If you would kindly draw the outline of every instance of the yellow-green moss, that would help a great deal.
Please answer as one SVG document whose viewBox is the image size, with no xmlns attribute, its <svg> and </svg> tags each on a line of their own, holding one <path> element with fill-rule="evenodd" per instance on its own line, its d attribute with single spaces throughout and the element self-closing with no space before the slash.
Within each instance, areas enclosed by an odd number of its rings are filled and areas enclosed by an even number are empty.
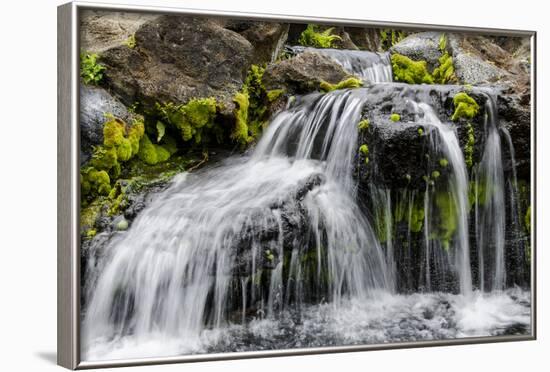
<svg viewBox="0 0 550 372">
<path fill-rule="evenodd" d="M 133 34 L 128 37 L 129 38 L 125 41 L 125 45 L 132 49 L 136 47 L 136 41 L 135 34 Z"/>
<path fill-rule="evenodd" d="M 424 133 L 424 131 L 422 127 L 419 127 L 417 131 L 420 136 L 422 136 Z"/>
<path fill-rule="evenodd" d="M 432 171 L 431 176 L 433 180 L 434 178 L 434 180 L 439 178 L 440 176 L 440 172 L 436 170 Z"/>
<path fill-rule="evenodd" d="M 479 110 L 479 106 L 476 101 L 465 92 L 460 92 L 453 97 L 453 101 L 455 109 L 453 114 L 451 120 L 455 121 L 461 118 L 468 119 L 473 119 L 477 115 Z"/>
<path fill-rule="evenodd" d="M 390 119 L 392 122 L 396 122 L 400 121 L 401 118 L 399 114 L 395 113 L 393 113 L 390 115 Z"/>
<path fill-rule="evenodd" d="M 321 91 L 328 92 L 335 90 L 351 88 L 358 88 L 362 86 L 362 81 L 359 79 L 355 77 L 349 77 L 345 79 L 336 84 L 332 84 L 328 82 L 324 81 L 321 81 L 320 86 L 319 85 Z"/>
<path fill-rule="evenodd" d="M 89 166 L 88 167 L 81 169 L 80 175 L 81 185 L 81 193 L 84 195 L 90 195 L 94 196 L 103 195 L 108 195 L 111 190 L 109 174 L 104 170 L 98 170 L 93 167 Z"/>
<path fill-rule="evenodd" d="M 285 90 L 283 89 L 273 89 L 266 92 L 267 96 L 269 102 L 272 102 L 276 100 L 285 93 Z"/>
<path fill-rule="evenodd" d="M 233 99 L 236 105 L 234 112 L 235 120 L 235 126 L 231 134 L 231 138 L 236 142 L 242 145 L 249 143 L 251 139 L 248 133 L 248 120 L 249 98 L 247 93 L 237 92 Z"/>
<path fill-rule="evenodd" d="M 370 123 L 368 119 L 364 119 L 359 122 L 358 127 L 359 130 L 367 130 L 370 125 Z"/>
<path fill-rule="evenodd" d="M 455 233 L 458 223 L 458 209 L 455 201 L 451 194 L 444 191 L 440 191 L 435 194 L 435 202 L 437 209 L 437 219 L 436 230 L 432 236 L 432 238 L 439 240 L 444 248 L 448 249 Z"/>
<path fill-rule="evenodd" d="M 138 155 L 141 160 L 147 164 L 154 165 L 165 161 L 169 159 L 171 154 L 167 149 L 160 145 L 153 144 L 147 135 L 144 135 L 141 140 L 140 143 Z"/>
<path fill-rule="evenodd" d="M 163 104 L 157 103 L 157 109 L 164 121 L 178 129 L 181 133 L 181 137 L 185 142 L 194 139 L 195 143 L 201 143 L 204 130 L 213 128 L 217 110 L 217 103 L 215 98 L 211 97 L 209 98 L 201 98 L 191 99 L 187 104 L 181 105 L 177 105 L 171 102 Z"/>
<path fill-rule="evenodd" d="M 439 66 L 434 69 L 433 74 L 433 79 L 435 83 L 440 84 L 444 84 L 453 83 L 457 81 L 455 74 L 454 64 L 453 63 L 453 59 L 447 51 L 445 51 L 442 56 L 438 58 Z"/>
<path fill-rule="evenodd" d="M 423 203 L 421 199 L 417 197 L 417 200 L 411 204 L 409 212 L 408 217 L 409 228 L 411 232 L 417 233 L 421 231 L 423 226 L 425 216 L 425 212 Z"/>
<path fill-rule="evenodd" d="M 395 53 L 397 54 L 392 54 L 391 59 L 394 78 L 395 81 L 413 84 L 433 84 L 433 79 L 428 70 L 426 61 L 414 61 L 403 55 Z"/>
<path fill-rule="evenodd" d="M 447 159 L 446 158 L 443 158 L 439 159 L 439 165 L 444 168 L 448 166 L 449 163 Z"/>
<path fill-rule="evenodd" d="M 317 26 L 312 24 L 308 24 L 306 28 L 301 34 L 298 41 L 301 45 L 310 47 L 323 48 L 330 48 L 334 46 L 334 42 L 341 39 L 341 37 L 337 35 L 333 35 L 332 32 L 335 29 L 332 27 L 327 29 L 323 31 L 319 31 Z"/>
</svg>

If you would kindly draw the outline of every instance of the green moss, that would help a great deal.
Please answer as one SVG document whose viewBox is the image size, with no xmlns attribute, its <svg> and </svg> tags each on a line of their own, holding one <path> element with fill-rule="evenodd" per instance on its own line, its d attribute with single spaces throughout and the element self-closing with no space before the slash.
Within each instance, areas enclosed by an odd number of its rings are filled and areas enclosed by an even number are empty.
<svg viewBox="0 0 550 372">
<path fill-rule="evenodd" d="M 138 155 L 141 160 L 147 164 L 154 165 L 165 161 L 169 159 L 171 155 L 169 151 L 161 145 L 157 145 L 152 143 L 147 135 L 144 135 L 141 140 L 140 143 Z"/>
<path fill-rule="evenodd" d="M 82 230 L 87 231 L 94 229 L 96 222 L 101 215 L 102 201 L 100 197 L 98 199 L 91 203 L 82 206 L 80 212 L 80 226 Z"/>
<path fill-rule="evenodd" d="M 434 179 L 434 180 L 440 177 L 440 172 L 436 170 L 434 170 L 431 174 L 432 179 Z"/>
<path fill-rule="evenodd" d="M 234 112 L 235 118 L 235 126 L 231 134 L 231 138 L 236 142 L 242 145 L 244 145 L 250 142 L 251 138 L 249 137 L 248 118 L 249 101 L 248 94 L 239 92 L 232 98 L 236 105 Z"/>
<path fill-rule="evenodd" d="M 392 54 L 391 58 L 394 80 L 399 82 L 403 82 L 411 84 L 433 84 L 433 79 L 427 69 L 427 65 L 426 61 L 414 61 L 404 55 L 396 54 Z"/>
<path fill-rule="evenodd" d="M 439 159 L 439 165 L 444 168 L 448 166 L 449 163 L 447 159 L 446 158 L 443 158 Z"/>
<path fill-rule="evenodd" d="M 111 190 L 109 174 L 104 170 L 98 170 L 93 167 L 89 166 L 88 167 L 82 168 L 80 172 L 81 187 L 81 191 L 82 195 L 86 196 L 90 195 L 94 197 L 101 195 L 107 196 Z"/>
<path fill-rule="evenodd" d="M 129 38 L 125 41 L 125 45 L 132 49 L 136 47 L 136 43 L 135 34 L 133 34 L 128 37 Z"/>
<path fill-rule="evenodd" d="M 450 120 L 456 121 L 461 118 L 468 119 L 473 119 L 477 115 L 479 110 L 479 106 L 476 101 L 465 92 L 460 92 L 453 97 L 453 101 L 455 110 Z"/>
<path fill-rule="evenodd" d="M 341 89 L 356 88 L 358 88 L 362 86 L 362 81 L 359 79 L 355 77 L 350 77 L 343 80 L 336 84 L 332 84 L 322 80 L 319 87 L 321 91 L 328 92 Z"/>
<path fill-rule="evenodd" d="M 92 238 L 97 234 L 97 230 L 95 229 L 89 229 L 86 233 L 86 237 L 91 239 Z"/>
<path fill-rule="evenodd" d="M 453 83 L 457 81 L 455 74 L 455 70 L 453 62 L 453 59 L 446 50 L 443 55 L 439 59 L 439 66 L 434 69 L 433 74 L 433 79 L 435 83 L 440 84 L 444 84 Z"/>
<path fill-rule="evenodd" d="M 363 155 L 368 156 L 369 152 L 369 149 L 367 145 L 365 144 L 364 144 L 360 146 L 359 150 Z"/>
<path fill-rule="evenodd" d="M 201 143 L 204 133 L 215 125 L 215 120 L 217 109 L 217 103 L 215 98 L 211 97 L 209 98 L 203 98 L 191 99 L 187 104 L 181 105 L 176 105 L 173 103 L 157 104 L 157 109 L 165 122 L 179 130 L 181 134 L 181 138 L 185 141 L 193 140 L 197 143 Z"/>
<path fill-rule="evenodd" d="M 423 203 L 421 198 L 417 198 L 416 202 L 411 203 L 409 212 L 408 217 L 409 228 L 411 232 L 417 233 L 421 231 L 423 226 L 425 216 L 425 212 Z"/>
<path fill-rule="evenodd" d="M 474 129 L 471 123 L 467 123 L 467 142 L 464 149 L 465 157 L 465 162 L 468 168 L 471 168 L 473 165 L 473 157 L 475 142 Z"/>
<path fill-rule="evenodd" d="M 419 129 L 418 127 L 418 131 L 417 129 L 419 135 L 422 136 L 424 133 L 424 131 L 422 127 L 420 127 Z"/>
<path fill-rule="evenodd" d="M 437 209 L 437 219 L 436 230 L 431 237 L 439 240 L 444 248 L 448 249 L 455 233 L 458 223 L 458 209 L 455 201 L 451 194 L 447 192 L 442 191 L 435 193 L 435 202 Z"/>
<path fill-rule="evenodd" d="M 283 89 L 274 89 L 266 92 L 267 96 L 269 102 L 272 102 L 276 100 L 285 93 L 285 90 Z"/>
<path fill-rule="evenodd" d="M 395 113 L 393 113 L 390 115 L 390 119 L 392 122 L 396 122 L 400 121 L 401 118 L 399 114 Z"/>
<path fill-rule="evenodd" d="M 319 31 L 317 26 L 312 24 L 308 24 L 306 28 L 301 34 L 298 41 L 301 45 L 310 47 L 323 48 L 331 48 L 334 46 L 334 42 L 341 39 L 341 37 L 337 35 L 333 35 L 332 32 L 335 29 L 332 27 L 327 29 L 323 31 Z"/>
<path fill-rule="evenodd" d="M 368 119 L 364 119 L 359 122 L 358 127 L 359 130 L 365 130 L 369 128 L 370 124 L 369 120 Z"/>
<path fill-rule="evenodd" d="M 80 75 L 83 80 L 85 84 L 93 85 L 97 85 L 103 80 L 105 68 L 106 67 L 99 63 L 98 62 L 99 55 L 92 53 L 81 52 L 80 57 Z"/>
</svg>

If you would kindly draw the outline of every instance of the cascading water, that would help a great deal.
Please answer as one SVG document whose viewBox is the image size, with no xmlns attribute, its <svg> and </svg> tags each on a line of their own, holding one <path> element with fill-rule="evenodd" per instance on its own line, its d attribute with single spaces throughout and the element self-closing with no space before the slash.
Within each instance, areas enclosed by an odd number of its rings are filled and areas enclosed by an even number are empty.
<svg viewBox="0 0 550 372">
<path fill-rule="evenodd" d="M 443 154 L 451 169 L 448 183 L 444 189 L 437 191 L 435 198 L 436 204 L 443 204 L 437 200 L 444 200 L 448 201 L 442 208 L 448 209 L 446 217 L 457 220 L 457 227 L 453 247 L 444 247 L 444 249 L 449 250 L 454 254 L 455 267 L 458 273 L 460 284 L 460 293 L 468 295 L 472 290 L 472 283 L 469 252 L 468 221 L 468 177 L 464 157 L 455 131 L 450 127 L 443 124 L 429 104 L 412 102 L 416 112 L 423 117 L 416 119 L 437 133 L 430 136 L 433 149 Z M 427 231 L 430 229 L 428 220 Z M 433 240 L 437 245 L 440 241 Z M 446 196 L 441 196 L 441 193 L 446 193 Z M 431 243 L 428 238 L 427 244 Z"/>
<path fill-rule="evenodd" d="M 138 215 L 127 232 L 116 234 L 105 247 L 99 262 L 91 262 L 87 280 L 93 282 L 83 313 L 83 356 L 90 360 L 173 355 L 195 353 L 341 345 L 496 335 L 509 331 L 510 326 L 525 332 L 530 323 L 529 293 L 518 288 L 506 290 L 506 269 L 504 265 L 504 180 L 497 118 L 489 102 L 483 160 L 474 174 L 477 258 L 485 291 L 503 290 L 485 294 L 472 290 L 469 227 L 469 177 L 456 128 L 438 117 L 427 94 L 408 101 L 416 125 L 421 125 L 430 140 L 426 155 L 434 161 L 445 160 L 440 180 L 427 181 L 425 190 L 406 190 L 396 194 L 386 186 L 372 184 L 369 188 L 373 211 L 359 201 L 356 175 L 358 130 L 365 104 L 375 99 L 376 89 L 363 88 L 297 97 L 295 102 L 275 117 L 250 155 L 229 158 L 219 165 L 193 174 L 181 174 Z M 375 53 L 322 50 L 352 72 L 360 71 L 371 82 L 391 81 L 391 68 L 384 56 L 377 55 L 383 68 L 373 62 Z M 416 253 L 411 243 L 414 233 L 422 236 L 422 267 L 417 272 L 407 265 Z M 402 85 L 392 83 L 390 88 L 405 101 L 410 98 Z M 395 233 L 406 220 L 406 251 Z M 400 293 L 399 278 L 405 278 L 416 293 Z M 439 286 L 439 281 L 456 283 L 460 294 L 453 294 L 452 287 Z M 505 314 L 504 318 L 495 315 L 495 309 Z M 373 156 L 371 163 L 384 161 Z M 355 58 L 362 63 L 347 62 Z"/>
<path fill-rule="evenodd" d="M 327 49 L 320 49 L 308 47 L 293 47 L 292 50 L 295 53 L 300 53 L 305 51 L 312 52 L 327 56 L 342 66 L 347 71 L 352 74 L 361 78 L 365 82 L 373 83 L 388 82 L 392 82 L 392 73 L 389 53 L 379 53 L 367 51 L 357 50 Z"/>
</svg>

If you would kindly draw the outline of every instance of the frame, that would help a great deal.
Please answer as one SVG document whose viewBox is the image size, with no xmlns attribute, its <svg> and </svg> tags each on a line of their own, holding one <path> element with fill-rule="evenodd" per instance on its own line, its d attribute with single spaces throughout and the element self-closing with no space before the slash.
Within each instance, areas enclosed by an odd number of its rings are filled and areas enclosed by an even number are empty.
<svg viewBox="0 0 550 372">
<path fill-rule="evenodd" d="M 536 31 L 477 28 L 438 25 L 307 17 L 301 16 L 277 15 L 163 7 L 116 5 L 75 1 L 58 7 L 58 161 L 57 166 L 58 198 L 57 303 L 58 308 L 57 323 L 57 345 L 58 364 L 69 369 L 81 369 L 190 362 L 316 354 L 455 345 L 532 340 L 536 340 L 536 266 L 537 250 L 536 233 L 537 229 L 536 212 L 536 127 Z M 531 272 L 531 334 L 525 335 L 474 337 L 456 339 L 349 346 L 302 348 L 298 349 L 225 353 L 121 360 L 104 362 L 81 361 L 80 348 L 80 278 L 81 274 L 80 261 L 79 217 L 80 211 L 79 156 L 80 141 L 79 114 L 79 17 L 82 10 L 126 11 L 169 14 L 220 16 L 245 19 L 325 24 L 344 26 L 396 27 L 402 29 L 417 29 L 455 31 L 466 33 L 490 33 L 496 35 L 530 37 L 531 41 L 531 140 L 531 203 L 533 207 L 531 238 L 532 245 Z"/>
</svg>

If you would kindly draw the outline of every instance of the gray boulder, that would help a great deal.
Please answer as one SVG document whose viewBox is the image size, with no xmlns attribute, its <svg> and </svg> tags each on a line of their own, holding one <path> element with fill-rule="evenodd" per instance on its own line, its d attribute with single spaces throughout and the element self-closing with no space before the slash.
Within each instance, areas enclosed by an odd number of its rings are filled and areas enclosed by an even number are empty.
<svg viewBox="0 0 550 372">
<path fill-rule="evenodd" d="M 337 83 L 350 75 L 340 65 L 328 57 L 319 54 L 306 51 L 286 60 L 280 62 L 276 64 L 270 64 L 266 69 L 263 78 L 263 82 L 267 89 L 284 89 L 290 94 L 302 94 L 318 90 L 320 82 L 324 80 L 331 83 Z"/>
<path fill-rule="evenodd" d="M 253 57 L 253 48 L 250 42 L 237 33 L 221 26 L 219 22 L 205 18 L 176 16 L 160 16 L 143 24 L 135 33 L 136 47 L 132 48 L 122 45 L 110 49 L 101 54 L 101 61 L 106 67 L 106 86 L 128 106 L 137 101 L 150 108 L 157 102 L 185 103 L 191 98 L 212 96 L 217 98 L 230 113 L 233 108 L 232 96 L 240 89 Z"/>
<path fill-rule="evenodd" d="M 442 33 L 431 31 L 429 32 L 424 32 L 412 34 L 408 36 L 395 45 L 390 49 L 391 53 L 397 53 L 408 57 L 413 60 L 425 60 L 428 64 L 430 70 L 436 67 L 439 63 L 438 59 L 440 58 L 442 54 L 439 47 L 439 43 Z"/>
<path fill-rule="evenodd" d="M 103 144 L 103 127 L 105 120 L 105 114 L 109 113 L 125 121 L 129 121 L 132 116 L 124 105 L 105 90 L 101 88 L 80 84 L 80 118 L 81 164 L 88 160 L 92 153 L 93 146 L 97 146 Z"/>
</svg>

